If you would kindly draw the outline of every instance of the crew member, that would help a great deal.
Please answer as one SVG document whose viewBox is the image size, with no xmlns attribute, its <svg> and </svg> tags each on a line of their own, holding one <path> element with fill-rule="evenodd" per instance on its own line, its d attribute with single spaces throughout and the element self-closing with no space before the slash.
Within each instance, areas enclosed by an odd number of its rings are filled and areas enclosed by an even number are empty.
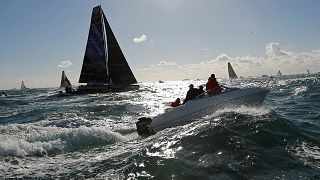
<svg viewBox="0 0 320 180">
<path fill-rule="evenodd" d="M 181 103 L 180 98 L 178 98 L 173 102 L 171 103 L 171 107 L 177 107 L 181 105 Z"/>
<path fill-rule="evenodd" d="M 194 86 L 195 85 L 191 84 L 189 85 L 189 89 L 187 93 L 186 97 L 183 102 L 184 105 L 187 101 L 188 101 L 198 96 L 198 90 L 194 88 Z"/>
<path fill-rule="evenodd" d="M 221 93 L 222 90 L 220 86 L 215 77 L 215 74 L 211 74 L 211 76 L 209 78 L 207 83 L 206 84 L 206 90 L 207 90 L 209 94 L 217 94 Z"/>
</svg>

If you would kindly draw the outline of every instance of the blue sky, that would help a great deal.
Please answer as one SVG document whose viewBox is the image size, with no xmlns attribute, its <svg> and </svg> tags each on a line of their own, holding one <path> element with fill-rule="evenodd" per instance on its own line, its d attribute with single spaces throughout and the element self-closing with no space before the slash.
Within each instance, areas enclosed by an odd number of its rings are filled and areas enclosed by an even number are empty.
<svg viewBox="0 0 320 180">
<path fill-rule="evenodd" d="M 3 0 L 0 7 L 0 22 L 1 26 L 0 37 L 0 89 L 5 89 L 19 87 L 22 80 L 30 87 L 55 87 L 59 85 L 61 71 L 65 70 L 67 75 L 73 84 L 77 86 L 87 39 L 92 8 L 101 3 L 103 9 L 118 41 L 138 81 L 178 80 L 187 78 L 196 79 L 200 78 L 205 79 L 209 74 L 214 73 L 219 77 L 223 78 L 227 77 L 227 61 L 231 62 L 239 76 L 248 76 L 266 74 L 275 74 L 279 69 L 284 74 L 305 73 L 307 67 L 312 72 L 318 72 L 320 67 L 320 20 L 320 1 L 314 0 L 299 1 L 295 0 L 153 0 L 57 0 L 53 1 L 45 0 Z"/>
</svg>

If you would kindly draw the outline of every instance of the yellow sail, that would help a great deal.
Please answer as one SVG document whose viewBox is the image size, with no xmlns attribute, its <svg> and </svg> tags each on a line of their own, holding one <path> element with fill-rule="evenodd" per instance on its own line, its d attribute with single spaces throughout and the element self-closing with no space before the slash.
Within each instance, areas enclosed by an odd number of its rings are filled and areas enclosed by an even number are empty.
<svg viewBox="0 0 320 180">
<path fill-rule="evenodd" d="M 238 77 L 233 68 L 232 67 L 230 62 L 228 62 L 228 67 L 229 79 L 234 79 L 238 78 Z"/>
</svg>

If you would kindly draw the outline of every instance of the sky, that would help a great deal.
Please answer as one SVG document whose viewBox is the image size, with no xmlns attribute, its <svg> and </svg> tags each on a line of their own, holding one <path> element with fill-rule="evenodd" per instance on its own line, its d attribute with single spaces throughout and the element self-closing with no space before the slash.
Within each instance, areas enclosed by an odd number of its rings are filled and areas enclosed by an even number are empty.
<svg viewBox="0 0 320 180">
<path fill-rule="evenodd" d="M 56 87 L 60 85 L 61 72 L 65 71 L 73 86 L 78 84 L 89 28 L 92 8 L 101 5 L 122 50 L 138 82 L 145 82 L 162 80 L 205 79 L 213 72 L 220 78 L 227 78 L 227 62 L 231 62 L 238 76 L 275 75 L 280 69 L 283 74 L 305 73 L 308 68 L 311 73 L 320 72 L 320 10 L 320 1 L 313 0 L 170 0 L 56 0 L 2 0 L 0 8 L 0 89 L 19 88 L 22 80 L 30 88 Z"/>
</svg>

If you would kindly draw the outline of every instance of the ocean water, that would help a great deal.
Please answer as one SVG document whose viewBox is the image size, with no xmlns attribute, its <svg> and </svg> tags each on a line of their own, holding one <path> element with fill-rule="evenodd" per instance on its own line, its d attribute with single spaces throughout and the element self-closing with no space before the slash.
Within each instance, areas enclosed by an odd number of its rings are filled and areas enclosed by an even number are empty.
<svg viewBox="0 0 320 180">
<path fill-rule="evenodd" d="M 274 78 L 269 82 L 266 78 L 246 78 L 233 81 L 221 80 L 221 84 L 238 87 L 258 86 L 271 89 L 262 106 L 256 107 L 241 106 L 236 108 L 225 108 L 200 118 L 196 122 L 182 126 L 166 129 L 150 137 L 142 138 L 137 135 L 135 124 L 140 116 L 152 117 L 164 112 L 177 97 L 184 98 L 189 84 L 192 83 L 197 86 L 205 83 L 205 80 L 170 81 L 162 83 L 142 83 L 140 89 L 135 91 L 118 93 L 85 95 L 62 97 L 55 96 L 57 88 L 19 90 L 7 90 L 8 97 L 0 97 L 0 179 L 11 178 L 42 179 L 194 179 L 320 179 L 320 80 L 314 75 L 293 75 Z"/>
</svg>

